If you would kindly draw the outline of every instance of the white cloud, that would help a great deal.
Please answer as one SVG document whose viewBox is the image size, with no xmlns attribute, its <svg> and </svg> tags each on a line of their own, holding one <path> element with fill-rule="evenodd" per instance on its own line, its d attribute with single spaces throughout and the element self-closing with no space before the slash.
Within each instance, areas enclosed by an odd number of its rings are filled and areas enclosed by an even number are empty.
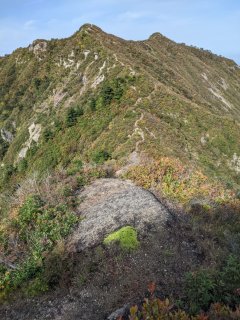
<svg viewBox="0 0 240 320">
<path fill-rule="evenodd" d="M 36 20 L 29 20 L 25 22 L 24 25 L 24 29 L 27 30 L 32 29 L 34 26 L 36 22 Z"/>
<path fill-rule="evenodd" d="M 129 11 L 122 13 L 118 16 L 120 18 L 118 19 L 122 21 L 129 20 L 135 20 L 143 18 L 148 16 L 149 14 L 146 12 L 138 12 L 132 11 Z"/>
</svg>

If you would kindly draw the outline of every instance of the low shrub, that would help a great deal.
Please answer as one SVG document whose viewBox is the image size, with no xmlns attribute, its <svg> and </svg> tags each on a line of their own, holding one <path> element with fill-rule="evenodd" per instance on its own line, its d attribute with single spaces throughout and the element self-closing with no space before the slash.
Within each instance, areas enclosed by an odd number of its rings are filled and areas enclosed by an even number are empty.
<svg viewBox="0 0 240 320">
<path fill-rule="evenodd" d="M 140 165 L 134 166 L 127 172 L 126 177 L 134 181 L 143 187 L 147 189 L 153 188 L 165 196 L 182 204 L 188 204 L 192 199 L 203 198 L 210 199 L 213 201 L 224 201 L 233 197 L 233 193 L 229 190 L 226 190 L 222 184 L 211 181 L 205 174 L 193 168 L 189 168 L 182 163 L 182 162 L 174 158 L 164 157 L 157 161 Z"/>
<path fill-rule="evenodd" d="M 15 229 L 16 240 L 20 241 L 19 246 L 25 246 L 27 254 L 18 264 L 16 268 L 7 271 L 5 270 L 1 270 L 0 275 L 0 296 L 4 297 L 10 292 L 25 283 L 29 283 L 29 287 L 25 288 L 31 295 L 36 293 L 36 291 L 43 291 L 47 290 L 47 285 L 44 281 L 45 263 L 46 257 L 50 257 L 52 251 L 58 242 L 64 239 L 70 232 L 74 224 L 78 221 L 78 217 L 69 211 L 66 206 L 61 205 L 54 207 L 50 207 L 43 203 L 39 196 L 32 195 L 27 198 L 25 202 L 21 207 L 17 216 L 13 222 L 11 227 Z"/>
<path fill-rule="evenodd" d="M 215 303 L 219 302 L 225 304 L 233 306 L 240 304 L 240 297 L 239 293 L 240 283 L 240 260 L 236 256 L 230 255 L 227 260 L 226 264 L 224 265 L 218 270 L 210 271 L 212 270 L 200 270 L 200 271 L 188 274 L 186 278 L 186 290 L 187 303 L 189 307 L 189 311 L 192 313 L 196 313 L 202 310 L 207 310 L 211 303 Z"/>
<path fill-rule="evenodd" d="M 70 107 L 67 112 L 66 119 L 66 125 L 67 127 L 71 127 L 75 125 L 77 122 L 78 117 L 82 116 L 83 114 L 83 109 L 81 107 L 77 106 L 73 107 Z"/>
<path fill-rule="evenodd" d="M 217 303 L 212 304 L 206 312 L 201 312 L 194 316 L 179 308 L 172 302 L 168 299 L 160 299 L 155 295 L 155 291 L 156 287 L 154 283 L 150 283 L 148 288 L 149 294 L 149 298 L 145 298 L 143 303 L 139 305 L 135 305 L 131 307 L 129 311 L 129 315 L 128 319 L 133 320 L 146 320 L 150 319 L 155 320 L 231 320 L 240 318 L 240 306 L 233 308 L 223 304 Z M 123 320 L 124 319 L 121 315 L 117 320 Z"/>
<path fill-rule="evenodd" d="M 96 152 L 92 155 L 92 159 L 95 163 L 99 164 L 103 164 L 106 160 L 111 159 L 111 156 L 109 152 L 105 150 L 101 150 Z"/>
</svg>

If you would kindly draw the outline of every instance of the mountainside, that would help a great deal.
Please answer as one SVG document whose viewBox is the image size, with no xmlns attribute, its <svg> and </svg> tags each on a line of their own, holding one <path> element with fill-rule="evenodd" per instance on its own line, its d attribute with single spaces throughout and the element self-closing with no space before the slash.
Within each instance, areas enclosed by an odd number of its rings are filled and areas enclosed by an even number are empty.
<svg viewBox="0 0 240 320">
<path fill-rule="evenodd" d="M 239 293 L 240 247 L 239 208 L 240 204 L 240 67 L 233 61 L 205 50 L 175 43 L 157 32 L 144 41 L 127 41 L 106 33 L 94 25 L 85 24 L 72 36 L 66 39 L 36 40 L 29 47 L 16 49 L 12 54 L 0 58 L 0 218 L 0 302 L 9 301 L 13 304 L 0 306 L 0 316 L 10 319 L 106 319 L 110 313 L 128 303 L 133 304 L 142 299 L 148 281 L 155 281 L 164 298 L 169 297 L 179 302 L 176 308 L 182 308 L 192 315 L 208 309 L 211 303 L 220 302 L 235 307 L 240 303 Z M 32 298 L 49 290 L 46 297 Z M 119 245 L 109 246 L 112 242 Z"/>
<path fill-rule="evenodd" d="M 7 165 L 23 166 L 25 171 L 44 170 L 58 166 L 67 166 L 76 159 L 91 161 L 97 151 L 105 151 L 114 159 L 119 160 L 134 151 L 138 141 L 138 149 L 153 157 L 172 156 L 191 162 L 227 180 L 231 177 L 232 181 L 239 182 L 239 125 L 240 109 L 239 105 L 240 93 L 239 87 L 240 69 L 233 61 L 214 55 L 209 52 L 175 43 L 158 33 L 154 34 L 146 41 L 126 41 L 105 33 L 95 26 L 85 25 L 69 39 L 48 41 L 37 40 L 27 48 L 17 49 L 13 54 L 0 59 L 1 117 L 0 121 L 1 139 L 2 176 L 6 175 Z"/>
</svg>

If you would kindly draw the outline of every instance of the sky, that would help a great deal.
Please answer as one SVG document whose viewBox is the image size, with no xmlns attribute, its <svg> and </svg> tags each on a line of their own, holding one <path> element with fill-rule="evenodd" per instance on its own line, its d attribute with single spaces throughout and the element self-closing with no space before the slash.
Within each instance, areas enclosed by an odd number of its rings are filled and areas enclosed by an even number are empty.
<svg viewBox="0 0 240 320">
<path fill-rule="evenodd" d="M 153 32 L 159 32 L 166 36 L 174 41 L 196 46 L 233 59 L 240 65 L 240 0 L 0 0 L 0 55 L 11 53 L 15 48 L 28 46 L 35 39 L 42 39 L 61 38 L 70 36 L 85 23 L 93 23 L 108 32 L 126 39 L 139 40 L 147 39 Z"/>
</svg>

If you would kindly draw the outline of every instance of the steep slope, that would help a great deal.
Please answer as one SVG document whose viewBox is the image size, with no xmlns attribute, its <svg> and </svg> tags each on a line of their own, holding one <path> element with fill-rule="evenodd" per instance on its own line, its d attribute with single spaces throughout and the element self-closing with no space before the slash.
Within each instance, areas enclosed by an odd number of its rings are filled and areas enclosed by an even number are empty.
<svg viewBox="0 0 240 320">
<path fill-rule="evenodd" d="M 194 164 L 227 180 L 238 181 L 239 165 L 239 124 L 240 110 L 239 103 L 240 93 L 239 89 L 240 71 L 237 65 L 232 61 L 198 49 L 175 43 L 157 33 L 145 41 L 126 41 L 105 33 L 94 25 L 85 25 L 69 39 L 48 41 L 37 40 L 27 48 L 17 49 L 13 54 L 0 59 L 1 117 L 0 121 L 1 131 L 2 185 L 5 185 L 15 169 L 23 175 L 28 171 L 42 171 L 61 166 L 67 167 L 75 160 L 91 161 L 96 153 L 106 150 L 106 156 L 118 160 L 136 151 L 145 151 L 150 157 L 173 156 Z"/>
<path fill-rule="evenodd" d="M 127 303 L 135 303 L 143 298 L 148 281 L 155 280 L 162 296 L 177 299 L 185 311 L 195 314 L 208 309 L 213 301 L 237 307 L 240 302 L 239 290 L 240 284 L 240 225 L 239 221 L 240 195 L 240 129 L 240 67 L 232 61 L 203 50 L 176 43 L 156 32 L 146 41 L 127 41 L 106 33 L 94 25 L 86 24 L 70 38 L 59 40 L 36 40 L 27 48 L 19 48 L 10 55 L 0 58 L 0 253 L 0 318 L 13 319 L 102 319 Z"/>
</svg>

